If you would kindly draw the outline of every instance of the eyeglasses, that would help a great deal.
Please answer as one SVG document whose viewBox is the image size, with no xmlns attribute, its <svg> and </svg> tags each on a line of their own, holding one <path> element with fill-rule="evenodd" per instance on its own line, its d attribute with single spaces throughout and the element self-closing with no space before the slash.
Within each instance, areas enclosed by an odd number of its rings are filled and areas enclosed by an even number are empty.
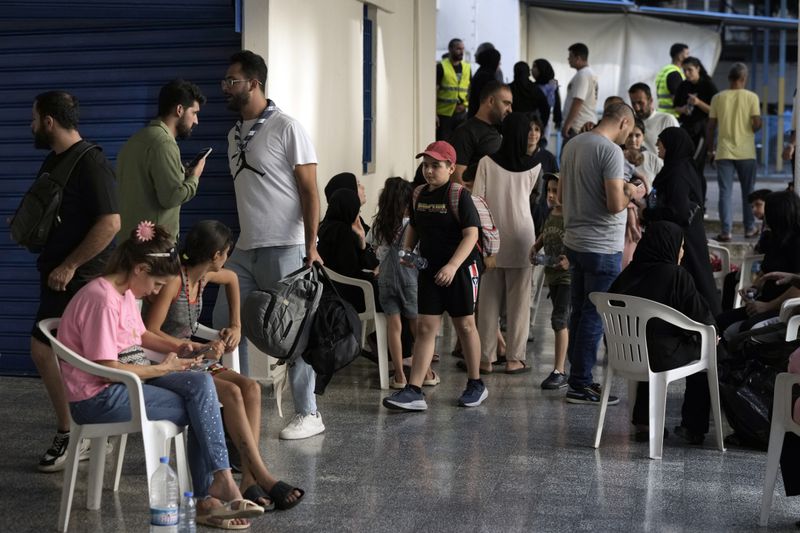
<svg viewBox="0 0 800 533">
<path fill-rule="evenodd" d="M 223 89 L 228 88 L 233 88 L 237 83 L 253 81 L 253 79 L 235 79 L 227 78 L 220 81 L 220 85 Z M 262 85 L 260 81 L 256 80 L 260 85 Z"/>
</svg>

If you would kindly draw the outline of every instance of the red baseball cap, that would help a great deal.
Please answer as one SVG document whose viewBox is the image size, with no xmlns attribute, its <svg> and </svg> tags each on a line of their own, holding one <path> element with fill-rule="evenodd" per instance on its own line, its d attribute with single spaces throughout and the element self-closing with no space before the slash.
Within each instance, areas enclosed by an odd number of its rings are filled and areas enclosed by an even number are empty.
<svg viewBox="0 0 800 533">
<path fill-rule="evenodd" d="M 456 151 L 452 145 L 445 141 L 437 141 L 428 145 L 424 151 L 414 156 L 417 158 L 424 156 L 428 156 L 440 161 L 447 161 L 452 164 L 456 164 Z"/>
</svg>

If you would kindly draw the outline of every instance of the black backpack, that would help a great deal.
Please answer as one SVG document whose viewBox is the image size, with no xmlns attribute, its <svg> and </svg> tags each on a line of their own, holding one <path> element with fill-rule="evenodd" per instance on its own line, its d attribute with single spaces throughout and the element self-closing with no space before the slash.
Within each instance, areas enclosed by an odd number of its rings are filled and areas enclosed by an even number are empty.
<svg viewBox="0 0 800 533">
<path fill-rule="evenodd" d="M 323 290 L 323 285 L 317 278 L 316 270 L 309 267 L 303 267 L 280 280 L 271 288 L 266 291 L 253 291 L 246 299 L 242 314 L 244 334 L 258 349 L 273 357 L 291 362 L 306 350 L 313 321 Z"/>
<path fill-rule="evenodd" d="M 350 303 L 342 299 L 332 282 L 321 265 L 315 263 L 314 268 L 323 280 L 324 290 L 312 323 L 308 346 L 302 357 L 316 372 L 315 394 L 323 394 L 334 373 L 348 365 L 360 355 L 362 326 L 358 314 Z"/>
<path fill-rule="evenodd" d="M 11 236 L 13 240 L 33 253 L 38 253 L 42 251 L 53 228 L 61 223 L 59 213 L 65 186 L 78 162 L 88 151 L 100 147 L 81 139 L 70 151 L 49 173 L 42 173 L 34 182 L 23 198 L 13 217 L 9 220 Z"/>
</svg>

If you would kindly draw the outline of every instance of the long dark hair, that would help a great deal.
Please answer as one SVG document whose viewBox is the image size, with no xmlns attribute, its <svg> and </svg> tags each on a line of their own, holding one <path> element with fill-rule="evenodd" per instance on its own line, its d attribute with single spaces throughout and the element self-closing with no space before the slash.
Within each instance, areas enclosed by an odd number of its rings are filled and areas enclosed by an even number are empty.
<svg viewBox="0 0 800 533">
<path fill-rule="evenodd" d="M 781 244 L 788 242 L 792 239 L 800 238 L 800 198 L 792 191 L 780 191 L 768 195 L 765 201 L 765 221 L 770 231 L 772 241 Z"/>
<path fill-rule="evenodd" d="M 536 82 L 541 84 L 545 84 L 554 79 L 555 75 L 554 70 L 551 64 L 545 59 L 539 58 L 541 59 L 537 59 L 533 62 L 533 66 L 538 70 L 538 77 L 535 77 Z"/>
<path fill-rule="evenodd" d="M 380 194 L 378 202 L 378 211 L 374 219 L 373 230 L 379 243 L 390 244 L 394 241 L 411 201 L 413 190 L 412 185 L 404 179 L 399 177 L 390 177 L 386 181 L 383 189 Z"/>
<path fill-rule="evenodd" d="M 138 227 L 132 230 L 128 238 L 117 247 L 106 265 L 106 274 L 131 273 L 136 265 L 145 264 L 149 267 L 149 275 L 160 277 L 177 275 L 180 271 L 180 265 L 173 237 L 163 227 L 142 222 Z M 147 233 L 152 232 L 152 237 Z"/>
<path fill-rule="evenodd" d="M 233 247 L 233 236 L 231 230 L 224 224 L 216 220 L 202 220 L 194 225 L 187 234 L 181 248 L 181 263 L 186 266 L 194 266 L 212 260 L 217 252 L 221 253 Z"/>
<path fill-rule="evenodd" d="M 690 56 L 683 60 L 683 65 L 684 67 L 688 65 L 693 66 L 698 69 L 699 73 L 700 80 L 707 81 L 705 80 L 710 80 L 710 77 L 699 58 Z"/>
</svg>

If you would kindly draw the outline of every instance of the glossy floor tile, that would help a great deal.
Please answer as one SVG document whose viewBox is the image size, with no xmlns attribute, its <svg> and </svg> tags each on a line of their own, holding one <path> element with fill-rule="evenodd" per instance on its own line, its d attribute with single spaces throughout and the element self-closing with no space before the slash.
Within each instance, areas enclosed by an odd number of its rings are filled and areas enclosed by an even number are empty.
<svg viewBox="0 0 800 533">
<path fill-rule="evenodd" d="M 760 531 L 757 525 L 766 454 L 733 448 L 722 454 L 710 445 L 690 447 L 668 437 L 661 461 L 647 459 L 647 444 L 631 441 L 626 383 L 615 381 L 614 393 L 623 398 L 618 406 L 609 407 L 601 448 L 591 448 L 597 410 L 594 406 L 568 405 L 563 400 L 563 391 L 545 392 L 537 387 L 552 368 L 552 341 L 547 304 L 544 298 L 527 356 L 535 372 L 516 376 L 498 373 L 484 377 L 490 393 L 484 405 L 470 410 L 455 406 L 466 379 L 444 345 L 438 369 L 443 384 L 425 389 L 430 407 L 426 413 L 391 413 L 379 405 L 386 392 L 377 389 L 377 367 L 363 358 L 338 374 L 318 403 L 327 429 L 323 435 L 302 441 L 279 441 L 277 436 L 286 421 L 278 418 L 272 398 L 264 398 L 262 452 L 275 474 L 306 489 L 305 501 L 293 510 L 270 514 L 254 521 L 252 531 L 335 532 L 527 532 L 531 531 L 576 532 L 704 532 Z M 53 419 L 44 390 L 37 379 L 0 378 L 0 415 L 6 423 L 0 439 L 0 499 L 4 504 L 0 519 L 2 532 L 51 531 L 56 527 L 62 474 L 40 474 L 34 466 L 52 438 Z M 148 530 L 148 506 L 140 439 L 131 437 L 119 493 L 104 491 L 101 511 L 86 511 L 85 463 L 76 488 L 70 532 L 140 532 Z M 785 498 L 779 481 L 768 531 L 792 531 L 800 515 L 800 499 Z M 681 384 L 670 390 L 667 418 L 669 428 L 679 423 Z M 291 399 L 285 401 L 284 412 L 291 412 Z"/>
</svg>

